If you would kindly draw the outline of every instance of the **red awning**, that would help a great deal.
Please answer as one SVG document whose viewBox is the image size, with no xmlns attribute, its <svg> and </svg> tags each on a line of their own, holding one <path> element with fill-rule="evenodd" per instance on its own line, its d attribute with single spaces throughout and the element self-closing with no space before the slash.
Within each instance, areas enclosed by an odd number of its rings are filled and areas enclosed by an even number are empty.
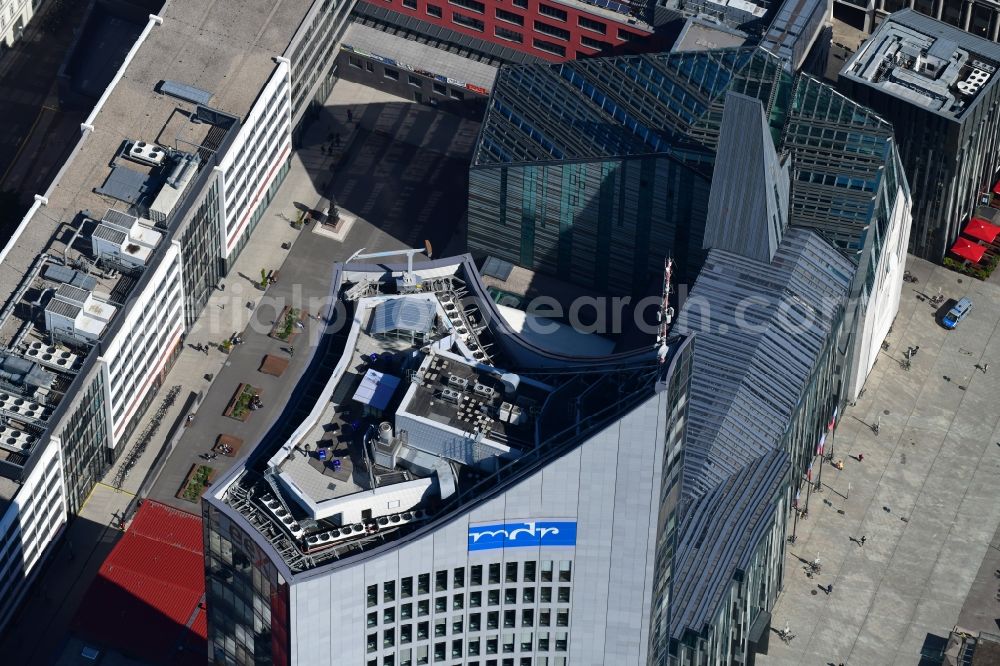
<svg viewBox="0 0 1000 666">
<path fill-rule="evenodd" d="M 997 181 L 992 190 L 994 194 L 1000 194 L 1000 181 Z"/>
<path fill-rule="evenodd" d="M 973 217 L 969 222 L 963 232 L 972 238 L 984 241 L 988 243 L 993 243 L 998 235 L 1000 235 L 1000 227 L 981 218 Z"/>
<path fill-rule="evenodd" d="M 984 246 L 973 242 L 963 237 L 959 237 L 951 249 L 952 253 L 962 258 L 970 261 L 974 263 L 979 263 L 983 256 L 987 248 Z"/>
</svg>

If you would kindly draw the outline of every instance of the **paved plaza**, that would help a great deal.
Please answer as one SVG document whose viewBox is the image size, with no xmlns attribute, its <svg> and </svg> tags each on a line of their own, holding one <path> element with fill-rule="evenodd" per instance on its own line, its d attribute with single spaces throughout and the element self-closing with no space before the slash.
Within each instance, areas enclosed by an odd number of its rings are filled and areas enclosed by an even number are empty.
<svg viewBox="0 0 1000 666">
<path fill-rule="evenodd" d="M 825 464 L 822 474 L 822 492 L 809 496 L 809 518 L 797 523 L 797 542 L 787 548 L 784 589 L 773 611 L 772 631 L 789 627 L 794 638 L 786 645 L 772 632 L 767 655 L 759 655 L 757 664 L 909 665 L 940 650 L 951 629 L 960 621 L 967 630 L 1000 633 L 996 570 L 1000 504 L 997 491 L 1000 452 L 998 397 L 1000 393 L 1000 289 L 911 257 L 907 265 L 919 282 L 904 283 L 899 315 L 861 398 L 842 415 L 833 440 L 834 458 L 845 461 L 843 472 Z M 943 329 L 935 319 L 939 312 L 928 300 L 940 292 L 947 299 L 972 298 L 975 308 L 954 332 Z M 822 573 L 811 578 L 805 573 L 806 564 L 819 557 Z M 920 346 L 907 371 L 902 362 L 908 347 Z M 833 585 L 830 595 L 820 588 Z"/>
</svg>

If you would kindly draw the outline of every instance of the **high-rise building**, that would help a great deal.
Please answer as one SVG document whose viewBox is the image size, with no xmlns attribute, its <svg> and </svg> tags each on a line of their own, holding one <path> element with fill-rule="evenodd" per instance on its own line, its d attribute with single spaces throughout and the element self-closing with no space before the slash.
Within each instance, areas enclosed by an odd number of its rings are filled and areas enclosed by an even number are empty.
<svg viewBox="0 0 1000 666">
<path fill-rule="evenodd" d="M 533 270 L 559 275 L 582 286 L 603 291 L 640 292 L 654 279 L 665 256 L 674 256 L 683 279 L 693 279 L 703 261 L 705 225 L 715 215 L 734 215 L 738 209 L 709 212 L 710 194 L 721 172 L 735 180 L 758 171 L 731 170 L 739 159 L 731 152 L 721 161 L 719 139 L 728 92 L 760 100 L 756 132 L 764 131 L 775 159 L 787 160 L 789 192 L 786 224 L 815 230 L 856 265 L 851 292 L 854 351 L 849 396 L 860 390 L 897 311 L 910 223 L 909 193 L 889 123 L 811 76 L 790 74 L 783 61 L 758 46 L 731 49 L 593 59 L 553 65 L 504 66 L 498 74 L 470 169 L 468 243 L 474 254 L 494 256 Z"/>
<path fill-rule="evenodd" d="M 610 355 L 550 350 L 552 337 L 516 334 L 492 301 L 468 256 L 422 264 L 413 273 L 402 267 L 349 264 L 336 269 L 332 293 L 344 294 L 332 331 L 318 348 L 333 369 L 314 405 L 251 453 L 246 462 L 215 482 L 204 500 L 210 660 L 221 663 L 416 665 L 441 662 L 485 665 L 501 658 L 552 666 L 574 663 L 647 664 L 654 633 L 652 609 L 666 603 L 665 574 L 676 536 L 691 354 L 690 340 L 668 334 L 660 347 Z"/>
<path fill-rule="evenodd" d="M 218 0 L 208 6 L 196 0 L 171 0 L 161 17 L 153 15 L 102 97 L 81 126 L 82 136 L 53 183 L 34 203 L 0 253 L 0 534 L 0 629 L 9 621 L 70 516 L 77 512 L 96 483 L 121 456 L 181 348 L 187 331 L 242 249 L 286 173 L 292 142 L 312 106 L 325 100 L 334 81 L 334 58 L 353 3 L 316 0 L 312 3 Z"/>
<path fill-rule="evenodd" d="M 940 261 L 974 211 L 984 193 L 988 194 L 1000 169 L 1000 118 L 996 111 L 1000 98 L 999 74 L 1000 46 L 908 9 L 889 16 L 845 64 L 838 79 L 838 88 L 853 100 L 873 109 L 893 125 L 899 153 L 913 194 L 913 228 L 909 246 L 912 253 L 932 261 Z"/>
</svg>

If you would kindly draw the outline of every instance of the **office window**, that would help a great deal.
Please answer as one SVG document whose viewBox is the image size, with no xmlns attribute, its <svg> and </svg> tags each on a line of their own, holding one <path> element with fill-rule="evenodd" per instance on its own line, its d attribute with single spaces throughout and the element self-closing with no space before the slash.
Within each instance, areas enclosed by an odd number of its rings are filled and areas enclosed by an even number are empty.
<svg viewBox="0 0 1000 666">
<path fill-rule="evenodd" d="M 515 641 L 513 632 L 506 632 L 502 634 L 502 651 L 505 653 L 513 653 Z"/>
<path fill-rule="evenodd" d="M 447 89 L 446 85 L 438 82 L 433 82 L 433 92 L 439 95 L 443 96 L 447 95 Z"/>
<path fill-rule="evenodd" d="M 485 9 L 485 5 L 477 0 L 448 0 L 449 4 L 456 5 L 483 15 Z"/>
<path fill-rule="evenodd" d="M 443 613 L 447 611 L 447 596 L 440 596 L 435 599 L 435 613 Z"/>
<path fill-rule="evenodd" d="M 534 23 L 534 28 L 537 32 L 565 40 L 569 40 L 570 36 L 570 31 L 536 20 Z"/>
<path fill-rule="evenodd" d="M 563 627 L 568 626 L 569 622 L 569 613 L 568 609 L 559 609 L 556 614 L 556 626 Z"/>
<path fill-rule="evenodd" d="M 538 10 L 539 14 L 547 16 L 558 20 L 564 22 L 567 20 L 567 12 L 556 7 L 543 3 L 539 3 L 539 8 Z"/>
<path fill-rule="evenodd" d="M 558 603 L 569 603 L 570 599 L 570 587 L 558 587 Z"/>
<path fill-rule="evenodd" d="M 383 77 L 393 80 L 399 80 L 399 75 L 398 71 L 388 68 L 384 68 Z"/>
<path fill-rule="evenodd" d="M 571 561 L 564 560 L 559 562 L 559 582 L 571 582 L 571 573 L 572 565 Z"/>
<path fill-rule="evenodd" d="M 435 591 L 439 591 L 438 592 L 447 590 L 447 583 L 448 573 L 445 569 L 441 571 L 437 571 L 435 577 Z"/>
<path fill-rule="evenodd" d="M 605 43 L 595 39 L 582 35 L 581 34 L 580 41 L 581 45 L 588 48 L 599 50 L 604 48 Z"/>
<path fill-rule="evenodd" d="M 383 647 L 388 648 L 393 647 L 395 643 L 394 638 L 395 633 L 393 629 L 386 629 L 383 633 Z"/>
<path fill-rule="evenodd" d="M 464 595 L 458 594 L 453 596 L 452 601 L 452 610 L 462 610 L 464 607 Z"/>
<path fill-rule="evenodd" d="M 546 560 L 542 562 L 541 573 L 541 582 L 552 582 L 553 578 L 553 562 Z"/>
<path fill-rule="evenodd" d="M 367 615 L 367 627 L 369 628 L 377 626 L 378 622 L 377 612 L 369 612 Z"/>
<path fill-rule="evenodd" d="M 551 603 L 552 599 L 552 588 L 547 586 L 540 589 L 540 603 Z"/>
<path fill-rule="evenodd" d="M 361 69 L 362 67 L 362 63 L 361 59 L 355 56 L 349 56 L 349 65 L 356 68 Z"/>
<path fill-rule="evenodd" d="M 460 616 L 452 621 L 452 635 L 461 635 L 463 632 L 463 620 Z"/>
<path fill-rule="evenodd" d="M 526 604 L 533 604 L 535 599 L 535 589 L 530 587 L 525 587 L 522 592 L 522 602 Z"/>
<path fill-rule="evenodd" d="M 443 15 L 442 8 L 438 6 L 428 4 L 426 8 L 426 13 L 430 16 L 438 18 L 442 18 Z"/>
<path fill-rule="evenodd" d="M 518 568 L 518 562 L 508 562 L 506 565 L 506 574 L 505 578 L 506 582 L 510 583 L 517 582 Z"/>
<path fill-rule="evenodd" d="M 395 622 L 395 607 L 388 607 L 383 610 L 383 624 L 391 624 Z"/>
<path fill-rule="evenodd" d="M 413 589 L 413 581 L 412 577 L 406 577 L 400 580 L 400 596 L 405 599 L 412 597 Z"/>
<path fill-rule="evenodd" d="M 493 563 L 489 565 L 489 584 L 498 584 L 502 581 L 500 579 L 501 565 L 498 563 Z"/>
<path fill-rule="evenodd" d="M 499 628 L 499 611 L 491 611 L 487 613 L 487 630 L 494 630 Z"/>
<path fill-rule="evenodd" d="M 434 644 L 434 659 L 435 663 L 444 661 L 446 658 L 447 645 L 446 642 L 439 642 Z"/>
<path fill-rule="evenodd" d="M 631 41 L 639 38 L 639 35 L 630 32 L 622 29 L 618 29 L 618 39 L 625 41 Z"/>
<path fill-rule="evenodd" d="M 430 573 L 419 574 L 418 581 L 418 594 L 425 594 L 429 593 L 430 589 Z"/>
<path fill-rule="evenodd" d="M 374 606 L 378 604 L 378 589 L 377 585 L 368 585 L 367 588 L 367 606 L 370 607 Z"/>
<path fill-rule="evenodd" d="M 513 6 L 520 8 L 524 8 L 524 9 L 528 8 L 528 0 L 512 0 Z"/>
<path fill-rule="evenodd" d="M 468 640 L 468 656 L 478 656 L 480 653 L 480 639 L 477 638 Z"/>
<path fill-rule="evenodd" d="M 429 614 L 429 600 L 426 599 L 418 601 L 418 616 L 422 617 Z"/>
<path fill-rule="evenodd" d="M 537 38 L 533 40 L 533 46 L 538 49 L 550 53 L 561 56 L 565 56 L 565 49 L 563 46 Z"/>
<path fill-rule="evenodd" d="M 416 10 L 417 8 L 417 4 L 416 0 L 402 0 L 402 5 L 406 8 Z"/>
<path fill-rule="evenodd" d="M 521 15 L 498 8 L 495 10 L 496 18 L 502 21 L 522 26 L 524 25 L 524 19 Z"/>
<path fill-rule="evenodd" d="M 499 605 L 500 595 L 500 590 L 489 590 L 487 594 L 488 594 L 488 606 L 495 606 Z"/>
<path fill-rule="evenodd" d="M 539 651 L 547 651 L 549 648 L 549 632 L 538 632 L 537 649 Z"/>
<path fill-rule="evenodd" d="M 463 588 L 465 583 L 465 568 L 456 568 L 453 572 L 453 588 L 458 589 Z"/>
<path fill-rule="evenodd" d="M 400 620 L 406 620 L 411 619 L 412 615 L 412 603 L 405 603 L 400 606 Z"/>
<path fill-rule="evenodd" d="M 420 78 L 411 74 L 407 76 L 409 85 L 414 86 L 418 88 L 422 87 L 422 82 Z"/>
<path fill-rule="evenodd" d="M 472 586 L 478 586 L 482 585 L 482 565 L 475 565 L 470 568 L 470 582 Z"/>
<path fill-rule="evenodd" d="M 365 62 L 365 67 L 368 72 L 372 72 L 374 71 L 374 67 L 372 62 L 368 61 Z"/>
<path fill-rule="evenodd" d="M 481 32 L 484 30 L 484 24 L 481 20 L 470 17 L 457 12 L 453 12 L 452 17 L 452 21 L 457 24 Z"/>
<path fill-rule="evenodd" d="M 447 619 L 439 619 L 435 621 L 434 637 L 443 637 L 447 635 Z"/>
<path fill-rule="evenodd" d="M 532 561 L 528 561 L 523 563 L 523 578 L 524 582 L 535 582 L 536 578 L 536 562 Z"/>
<path fill-rule="evenodd" d="M 429 650 L 428 646 L 418 646 L 416 649 L 416 662 L 418 666 L 422 666 L 429 663 Z"/>
<path fill-rule="evenodd" d="M 395 600 L 395 581 L 388 581 L 383 584 L 383 602 L 390 602 Z"/>
<path fill-rule="evenodd" d="M 476 632 L 480 631 L 481 621 L 481 613 L 471 613 L 469 616 L 469 632 Z"/>
<path fill-rule="evenodd" d="M 516 610 L 504 610 L 504 628 L 511 628 L 516 626 Z"/>
<path fill-rule="evenodd" d="M 539 626 L 546 627 L 550 626 L 550 611 L 546 609 L 539 610 Z"/>
<path fill-rule="evenodd" d="M 583 28 L 588 30 L 602 34 L 606 34 L 607 27 L 605 23 L 582 16 L 578 16 L 578 25 Z"/>
<path fill-rule="evenodd" d="M 417 640 L 426 640 L 429 636 L 429 622 L 426 621 L 418 623 L 417 628 Z"/>
<path fill-rule="evenodd" d="M 504 603 L 509 605 L 517 603 L 517 589 L 512 587 L 513 588 L 507 588 L 504 593 Z"/>
<path fill-rule="evenodd" d="M 522 616 L 521 627 L 528 627 L 533 626 L 534 622 L 534 613 L 533 609 L 526 609 L 522 611 Z"/>
</svg>

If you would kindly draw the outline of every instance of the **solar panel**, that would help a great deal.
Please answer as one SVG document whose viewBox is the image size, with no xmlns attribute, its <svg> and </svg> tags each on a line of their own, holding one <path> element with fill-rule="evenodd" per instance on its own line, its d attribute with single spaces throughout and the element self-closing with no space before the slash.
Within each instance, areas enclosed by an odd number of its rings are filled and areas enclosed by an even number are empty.
<svg viewBox="0 0 1000 666">
<path fill-rule="evenodd" d="M 160 83 L 159 92 L 168 95 L 190 102 L 197 105 L 206 105 L 211 99 L 213 94 L 209 92 L 184 83 L 169 80 L 165 80 Z"/>
</svg>

